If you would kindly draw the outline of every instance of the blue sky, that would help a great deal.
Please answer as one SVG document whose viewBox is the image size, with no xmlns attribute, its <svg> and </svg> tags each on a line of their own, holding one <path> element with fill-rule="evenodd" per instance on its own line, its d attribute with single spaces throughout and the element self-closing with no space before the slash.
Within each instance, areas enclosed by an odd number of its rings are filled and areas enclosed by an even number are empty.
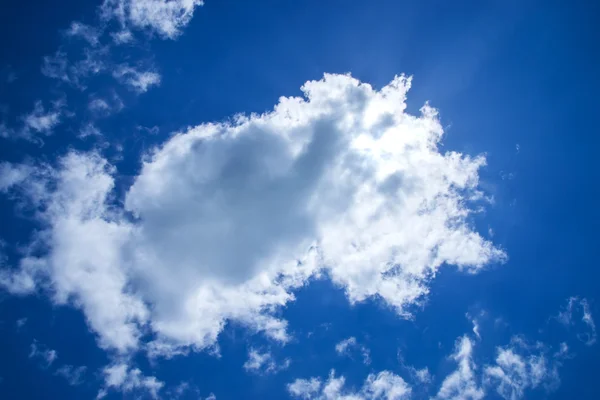
<svg viewBox="0 0 600 400">
<path fill-rule="evenodd" d="M 599 238 L 597 142 L 599 6 L 587 1 L 372 1 L 312 1 L 128 0 L 37 2 L 3 1 L 0 15 L 0 383 L 0 399 L 324 399 L 328 400 L 421 399 L 600 399 L 596 378 L 600 365 L 596 328 L 599 286 L 594 248 Z"/>
</svg>

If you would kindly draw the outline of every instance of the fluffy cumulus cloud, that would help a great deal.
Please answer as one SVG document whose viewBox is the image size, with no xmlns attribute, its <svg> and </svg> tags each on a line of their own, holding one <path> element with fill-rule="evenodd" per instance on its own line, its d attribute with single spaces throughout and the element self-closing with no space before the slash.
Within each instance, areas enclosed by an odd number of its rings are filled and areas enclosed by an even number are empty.
<svg viewBox="0 0 600 400">
<path fill-rule="evenodd" d="M 50 289 L 57 304 L 70 303 L 82 309 L 103 346 L 125 351 L 138 347 L 141 333 L 151 331 L 155 339 L 146 347 L 156 355 L 191 346 L 196 349 L 213 346 L 226 321 L 230 319 L 281 342 L 289 339 L 285 323 L 275 311 L 294 299 L 294 290 L 317 274 L 325 274 L 344 290 L 351 303 L 377 296 L 403 316 L 428 293 L 428 283 L 442 265 L 453 265 L 466 272 L 476 272 L 490 262 L 502 261 L 506 255 L 472 229 L 467 221 L 472 204 L 485 200 L 478 188 L 478 171 L 485 163 L 485 158 L 438 150 L 443 131 L 435 110 L 426 104 L 416 116 L 405 112 L 410 79 L 398 77 L 380 91 L 347 75 L 328 75 L 303 86 L 305 97 L 282 97 L 272 111 L 260 115 L 238 116 L 227 122 L 203 124 L 175 135 L 145 157 L 140 173 L 120 200 L 112 192 L 119 177 L 114 168 L 96 153 L 68 153 L 57 166 L 29 179 L 31 188 L 26 191 L 37 203 L 46 228 L 38 238 L 49 251 L 45 256 L 28 256 L 22 260 L 19 273 Z"/>
<path fill-rule="evenodd" d="M 51 247 L 51 252 L 45 257 L 26 256 L 21 261 L 20 269 L 11 276 L 3 269 L 4 286 L 13 292 L 22 293 L 34 290 L 33 281 L 37 279 L 39 284 L 51 287 L 54 301 L 59 304 L 71 303 L 83 309 L 91 328 L 99 332 L 102 346 L 124 350 L 135 347 L 139 333 L 137 321 L 147 321 L 147 310 L 142 300 L 127 292 L 125 288 L 128 284 L 125 265 L 120 257 L 120 247 L 131 231 L 131 226 L 119 221 L 114 212 L 106 206 L 106 199 L 114 184 L 113 177 L 108 173 L 112 170 L 103 159 L 96 155 L 84 155 L 71 153 L 62 159 L 57 169 L 40 168 L 27 191 L 31 199 L 40 209 L 41 222 L 47 227 L 40 237 L 44 244 Z M 50 185 L 55 186 L 55 190 L 50 189 Z"/>
<path fill-rule="evenodd" d="M 119 40 L 128 36 L 126 32 L 128 28 L 147 29 L 165 38 L 174 39 L 181 33 L 181 29 L 187 25 L 193 16 L 194 11 L 196 7 L 203 5 L 203 0 L 105 0 L 101 7 L 102 16 L 106 19 L 117 19 L 124 29 L 119 36 Z"/>
<path fill-rule="evenodd" d="M 399 376 L 387 371 L 384 371 L 377 374 L 370 374 L 366 379 L 361 389 L 357 391 L 350 390 L 345 388 L 345 377 L 336 377 L 335 371 L 332 371 L 326 383 L 317 378 L 303 379 L 298 379 L 288 385 L 288 391 L 293 397 L 303 399 L 326 400 L 401 400 L 410 398 L 412 391 L 410 386 Z"/>
</svg>

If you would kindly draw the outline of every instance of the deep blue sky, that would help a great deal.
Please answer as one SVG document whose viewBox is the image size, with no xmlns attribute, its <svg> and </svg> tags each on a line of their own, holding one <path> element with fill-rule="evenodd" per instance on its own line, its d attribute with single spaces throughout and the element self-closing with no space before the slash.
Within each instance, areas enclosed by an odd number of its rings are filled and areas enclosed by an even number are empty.
<svg viewBox="0 0 600 400">
<path fill-rule="evenodd" d="M 113 48 L 115 59 L 140 60 L 161 72 L 161 84 L 138 96 L 102 77 L 92 79 L 85 93 L 41 75 L 42 58 L 61 47 L 76 53 L 82 44 L 60 34 L 75 20 L 94 25 L 98 3 L 2 0 L 0 12 L 0 104 L 5 105 L 1 117 L 7 126 L 18 126 L 19 116 L 31 111 L 35 100 L 50 101 L 65 95 L 71 113 L 40 146 L 29 141 L 0 138 L 0 160 L 16 163 L 34 159 L 52 163 L 71 148 L 87 150 L 99 145 L 96 139 L 79 140 L 75 137 L 83 122 L 94 120 L 109 145 L 102 151 L 118 167 L 118 191 L 125 191 L 140 168 L 140 153 L 167 139 L 172 132 L 204 122 L 224 120 L 235 114 L 270 111 L 280 96 L 300 95 L 299 86 L 326 73 L 347 73 L 380 89 L 397 74 L 413 75 L 413 87 L 408 96 L 408 111 L 415 114 L 425 101 L 438 108 L 446 131 L 442 149 L 473 155 L 486 153 L 488 165 L 480 172 L 481 186 L 495 201 L 470 219 L 477 230 L 487 237 L 509 254 L 505 265 L 493 264 L 474 276 L 449 267 L 441 270 L 432 282 L 426 304 L 407 321 L 375 298 L 351 307 L 341 289 L 319 278 L 297 292 L 297 300 L 281 310 L 296 339 L 282 347 L 231 322 L 218 339 L 222 357 L 201 352 L 152 363 L 140 352 L 132 361 L 146 374 L 164 380 L 163 397 L 183 380 L 194 383 L 203 398 L 213 392 L 218 399 L 287 399 L 286 385 L 295 379 L 316 376 L 325 379 L 332 368 L 357 388 L 369 373 L 384 370 L 407 374 L 397 356 L 400 350 L 406 365 L 429 369 L 434 376 L 430 396 L 454 367 L 447 359 L 457 338 L 473 329 L 465 314 L 487 313 L 481 324 L 482 340 L 475 357 L 483 364 L 494 357 L 494 347 L 507 344 L 514 333 L 556 348 L 561 341 L 571 341 L 573 357 L 559 370 L 561 385 L 550 393 L 541 388 L 527 392 L 525 399 L 600 399 L 597 373 L 600 369 L 600 348 L 577 342 L 575 329 L 564 329 L 552 319 L 571 295 L 588 299 L 593 317 L 598 315 L 599 274 L 596 253 L 600 226 L 597 110 L 600 87 L 600 5 L 593 1 L 287 1 L 255 1 L 207 0 L 175 41 L 143 36 L 136 45 Z M 99 370 L 112 361 L 110 354 L 100 349 L 81 312 L 74 307 L 53 305 L 44 294 L 21 297 L 0 292 L 0 399 L 94 399 L 103 382 Z M 9 265 L 18 262 L 17 246 L 26 244 L 37 222 L 9 194 L 0 194 L 0 236 L 4 241 Z M 277 362 L 290 358 L 290 367 L 275 374 L 257 375 L 243 371 L 249 347 L 269 348 Z M 98 120 L 85 109 L 91 94 L 106 95 L 115 90 L 126 105 L 122 111 Z M 335 344 L 351 335 L 371 350 L 371 365 L 336 355 Z M 71 386 L 54 372 L 61 365 L 87 366 L 84 384 Z M 59 352 L 57 362 L 46 369 L 38 359 L 28 357 L 33 340 Z M 156 136 L 137 130 L 136 126 L 159 127 Z M 113 391 L 107 399 L 135 396 Z M 16 321 L 23 317 L 28 321 L 17 330 Z M 8 73 L 15 73 L 16 81 L 8 83 Z M 199 398 L 192 391 L 182 398 Z"/>
</svg>

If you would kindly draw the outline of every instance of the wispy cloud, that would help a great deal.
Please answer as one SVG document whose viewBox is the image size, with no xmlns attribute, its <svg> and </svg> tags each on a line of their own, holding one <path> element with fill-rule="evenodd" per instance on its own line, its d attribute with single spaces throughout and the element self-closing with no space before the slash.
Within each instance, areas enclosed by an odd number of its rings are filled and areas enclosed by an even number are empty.
<svg viewBox="0 0 600 400">
<path fill-rule="evenodd" d="M 337 377 L 333 369 L 327 381 L 323 382 L 318 378 L 302 379 L 298 379 L 287 386 L 288 391 L 293 397 L 303 399 L 323 400 L 338 399 L 367 400 L 385 399 L 394 400 L 403 400 L 411 398 L 412 389 L 401 377 L 388 371 L 379 372 L 378 374 L 370 374 L 364 382 L 362 388 L 356 391 L 345 388 L 345 376 Z"/>
<path fill-rule="evenodd" d="M 159 399 L 158 393 L 164 387 L 164 382 L 160 381 L 154 376 L 144 376 L 139 368 L 132 368 L 128 365 L 124 363 L 116 363 L 103 368 L 104 382 L 104 386 L 97 395 L 97 399 L 103 398 L 107 395 L 109 390 L 119 390 L 125 392 L 133 392 L 140 391 L 145 393 L 154 399 Z"/>
<path fill-rule="evenodd" d="M 289 359 L 285 359 L 281 364 L 276 363 L 272 355 L 269 351 L 262 352 L 257 349 L 251 348 L 248 353 L 248 359 L 243 366 L 246 371 L 254 373 L 268 374 L 272 374 L 288 368 L 291 362 Z"/>
<path fill-rule="evenodd" d="M 133 67 L 126 65 L 119 65 L 113 72 L 113 77 L 118 81 L 128 86 L 133 90 L 139 93 L 144 93 L 148 91 L 150 87 L 159 85 L 161 81 L 161 75 L 154 71 L 140 71 Z"/>
<path fill-rule="evenodd" d="M 60 376 L 66 379 L 70 386 L 76 386 L 81 385 L 84 381 L 84 376 L 87 370 L 87 367 L 83 366 L 76 367 L 71 365 L 63 365 L 56 370 L 55 375 Z"/>
<path fill-rule="evenodd" d="M 78 22 L 73 22 L 69 28 L 66 32 L 66 35 L 70 37 L 78 37 L 84 40 L 90 45 L 94 47 L 99 45 L 99 39 L 102 34 L 101 30 L 92 26 L 88 25 Z"/>
<path fill-rule="evenodd" d="M 580 328 L 577 337 L 584 343 L 589 346 L 594 345 L 597 339 L 596 327 L 587 298 L 570 297 L 567 301 L 565 306 L 561 309 L 555 319 L 565 326 L 570 327 Z"/>
<path fill-rule="evenodd" d="M 58 357 L 58 353 L 55 350 L 47 348 L 47 347 L 34 340 L 34 342 L 30 345 L 30 349 L 29 358 L 36 358 L 44 360 L 44 366 L 47 367 L 51 366 Z"/>
<path fill-rule="evenodd" d="M 475 374 L 476 366 L 473 360 L 473 342 L 468 336 L 464 336 L 457 340 L 455 347 L 455 351 L 451 357 L 457 364 L 457 369 L 444 379 L 435 399 L 452 399 L 479 400 L 484 398 L 485 392 L 479 385 Z"/>
<path fill-rule="evenodd" d="M 12 188 L 12 187 L 21 183 L 30 176 L 33 171 L 33 167 L 29 165 L 25 164 L 13 164 L 6 162 L 0 162 L 0 192 L 5 192 Z"/>
<path fill-rule="evenodd" d="M 364 364 L 368 365 L 371 363 L 370 352 L 368 348 L 363 345 L 358 343 L 355 337 L 350 337 L 343 340 L 336 344 L 335 349 L 338 354 L 341 355 L 352 356 L 353 351 L 358 351 L 362 356 Z"/>
<path fill-rule="evenodd" d="M 101 137 L 102 133 L 98 127 L 97 127 L 92 123 L 88 123 L 84 125 L 81 127 L 78 137 L 82 139 L 90 137 Z"/>
<path fill-rule="evenodd" d="M 87 48 L 83 50 L 83 58 L 73 62 L 69 58 L 66 52 L 59 50 L 53 55 L 44 57 L 41 69 L 42 74 L 50 78 L 59 80 L 81 90 L 88 89 L 84 79 L 98 74 L 106 70 L 109 60 L 107 59 L 108 51 L 108 47 L 101 47 L 92 49 Z"/>
</svg>

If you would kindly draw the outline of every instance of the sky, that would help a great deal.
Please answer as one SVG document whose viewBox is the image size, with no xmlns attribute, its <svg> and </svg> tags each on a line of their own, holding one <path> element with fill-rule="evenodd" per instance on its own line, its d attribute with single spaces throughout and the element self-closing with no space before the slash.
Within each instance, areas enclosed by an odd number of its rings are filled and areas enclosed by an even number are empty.
<svg viewBox="0 0 600 400">
<path fill-rule="evenodd" d="M 529 0 L 521 1 L 162 0 L 32 1 L 3 0 L 0 11 L 0 399 L 280 399 L 363 400 L 598 399 L 600 284 L 596 255 L 600 172 L 596 162 L 599 77 L 600 6 L 590 1 Z"/>
</svg>

